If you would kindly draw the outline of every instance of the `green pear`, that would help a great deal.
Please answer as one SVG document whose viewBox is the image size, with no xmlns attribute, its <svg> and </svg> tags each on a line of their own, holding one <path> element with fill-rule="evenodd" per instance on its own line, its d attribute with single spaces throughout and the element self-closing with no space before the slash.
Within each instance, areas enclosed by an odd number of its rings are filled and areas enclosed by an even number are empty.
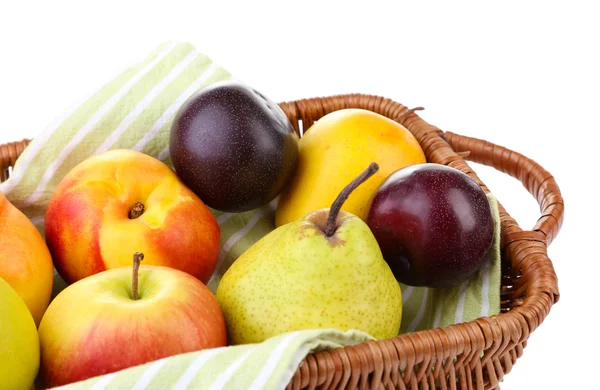
<svg viewBox="0 0 600 390">
<path fill-rule="evenodd" d="M 230 343 L 235 345 L 261 342 L 276 335 L 297 330 L 318 329 L 356 330 L 364 332 L 379 340 L 398 336 L 402 314 L 402 295 L 400 286 L 383 257 L 377 242 L 366 223 L 358 217 L 340 209 L 344 201 L 354 189 L 378 170 L 378 164 L 373 164 L 343 190 L 330 208 L 316 211 L 299 220 L 281 226 L 259 240 L 238 258 L 223 276 L 217 289 L 216 296 L 225 317 Z"/>
</svg>

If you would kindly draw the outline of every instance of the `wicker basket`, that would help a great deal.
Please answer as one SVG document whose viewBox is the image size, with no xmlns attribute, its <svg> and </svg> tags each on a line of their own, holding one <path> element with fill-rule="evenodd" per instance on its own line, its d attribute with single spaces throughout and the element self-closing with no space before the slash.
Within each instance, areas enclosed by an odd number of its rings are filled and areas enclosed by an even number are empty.
<svg viewBox="0 0 600 390">
<path fill-rule="evenodd" d="M 331 112 L 345 108 L 364 108 L 397 120 L 412 132 L 425 152 L 428 161 L 451 166 L 468 174 L 478 182 L 486 192 L 490 191 L 471 169 L 465 159 L 493 167 L 518 179 L 537 200 L 540 206 L 541 216 L 532 230 L 522 230 L 500 203 L 502 264 L 501 311 L 500 315 L 445 327 L 401 335 L 392 339 L 368 342 L 352 347 L 311 354 L 300 365 L 288 386 L 289 389 L 387 388 L 412 389 L 495 389 L 522 353 L 530 334 L 540 325 L 559 298 L 557 279 L 553 266 L 547 255 L 547 247 L 558 232 L 562 223 L 564 204 L 558 187 L 553 177 L 535 162 L 515 152 L 485 141 L 442 131 L 424 121 L 415 112 L 406 114 L 408 108 L 387 98 L 372 95 L 352 94 L 280 103 L 299 135 L 301 126 L 306 130 L 318 119 Z M 0 179 L 7 180 L 10 168 L 30 141 L 23 141 L 0 145 Z"/>
</svg>

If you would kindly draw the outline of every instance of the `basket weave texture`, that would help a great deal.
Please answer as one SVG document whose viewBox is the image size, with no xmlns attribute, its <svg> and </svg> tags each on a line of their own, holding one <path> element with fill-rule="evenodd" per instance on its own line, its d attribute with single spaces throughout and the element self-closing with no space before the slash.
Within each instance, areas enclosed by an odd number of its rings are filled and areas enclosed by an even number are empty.
<svg viewBox="0 0 600 390">
<path fill-rule="evenodd" d="M 298 368 L 287 389 L 390 389 L 497 389 L 503 376 L 510 372 L 517 359 L 521 356 L 529 336 L 544 320 L 559 297 L 557 277 L 547 253 L 547 247 L 556 236 L 562 224 L 564 209 L 564 203 L 558 186 L 551 174 L 534 161 L 518 153 L 486 141 L 443 131 L 429 124 L 405 106 L 387 98 L 372 95 L 348 94 L 279 103 L 299 135 L 327 113 L 346 108 L 367 109 L 398 121 L 416 137 L 425 153 L 427 161 L 451 166 L 467 174 L 478 182 L 486 193 L 490 191 L 468 164 L 467 160 L 490 166 L 519 180 L 540 205 L 541 216 L 531 230 L 522 230 L 500 203 L 502 267 L 501 312 L 498 316 L 480 318 L 474 321 L 401 335 L 387 340 L 371 341 L 355 346 L 310 354 Z M 0 145 L 0 181 L 9 178 L 10 169 L 30 141 L 26 140 Z"/>
</svg>

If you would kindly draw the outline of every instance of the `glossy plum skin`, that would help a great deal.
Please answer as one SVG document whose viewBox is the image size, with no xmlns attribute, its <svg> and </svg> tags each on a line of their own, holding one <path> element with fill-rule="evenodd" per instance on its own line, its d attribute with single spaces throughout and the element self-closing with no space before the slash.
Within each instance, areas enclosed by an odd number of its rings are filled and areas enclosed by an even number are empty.
<svg viewBox="0 0 600 390">
<path fill-rule="evenodd" d="M 467 175 L 456 169 L 438 164 L 429 163 L 410 166 L 396 171 L 384 181 L 372 197 L 367 222 L 379 244 L 385 259 L 390 266 L 397 280 L 407 285 L 439 288 L 456 286 L 470 277 L 479 270 L 484 261 L 493 241 L 494 224 L 489 201 L 480 186 Z"/>
<path fill-rule="evenodd" d="M 238 82 L 226 81 L 213 84 L 197 92 L 186 101 L 175 116 L 170 133 L 170 153 L 174 168 L 182 181 L 210 207 L 227 212 L 244 212 L 263 206 L 277 196 L 295 171 L 298 153 L 298 138 L 289 120 L 279 106 L 254 89 Z"/>
</svg>

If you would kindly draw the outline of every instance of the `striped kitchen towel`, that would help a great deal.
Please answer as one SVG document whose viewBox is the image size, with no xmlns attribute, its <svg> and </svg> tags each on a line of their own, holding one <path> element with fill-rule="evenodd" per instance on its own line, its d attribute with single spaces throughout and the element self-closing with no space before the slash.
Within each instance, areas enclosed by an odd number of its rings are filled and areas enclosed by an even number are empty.
<svg viewBox="0 0 600 390">
<path fill-rule="evenodd" d="M 212 349 L 204 351 L 179 355 L 138 366 L 115 373 L 105 375 L 57 388 L 61 390 L 102 390 L 145 389 L 160 390 L 207 389 L 211 390 L 224 389 L 238 390 L 247 389 L 283 389 L 290 381 L 298 366 L 308 353 L 358 344 L 373 339 L 366 334 L 354 331 L 342 332 L 331 330 L 308 330 L 289 333 L 274 337 L 262 343 Z"/>
<path fill-rule="evenodd" d="M 43 218 L 50 198 L 65 174 L 84 159 L 107 150 L 119 148 L 134 149 L 155 157 L 171 166 L 168 147 L 171 122 L 178 109 L 194 92 L 214 82 L 233 78 L 229 72 L 185 42 L 164 42 L 140 62 L 128 68 L 97 91 L 68 109 L 34 139 L 17 161 L 9 179 L 0 185 L 0 189 L 12 203 L 27 215 L 43 234 Z M 354 344 L 366 340 L 370 336 L 355 332 L 344 333 L 330 330 L 291 333 L 273 338 L 261 344 L 231 347 L 180 355 L 72 385 L 72 389 L 177 388 L 254 388 L 278 389 L 283 387 L 307 353 L 316 350 Z M 414 288 L 402 285 L 404 303 L 401 333 L 442 326 L 500 313 L 500 275 L 499 220 L 496 200 L 489 196 L 496 223 L 495 243 L 489 259 L 477 275 L 458 287 L 447 289 Z M 214 293 L 221 277 L 233 262 L 254 243 L 274 229 L 276 200 L 261 208 L 243 213 L 225 213 L 212 210 L 221 228 L 221 253 L 215 273 L 207 285 Z M 65 287 L 65 283 L 55 275 L 54 296 Z"/>
</svg>

